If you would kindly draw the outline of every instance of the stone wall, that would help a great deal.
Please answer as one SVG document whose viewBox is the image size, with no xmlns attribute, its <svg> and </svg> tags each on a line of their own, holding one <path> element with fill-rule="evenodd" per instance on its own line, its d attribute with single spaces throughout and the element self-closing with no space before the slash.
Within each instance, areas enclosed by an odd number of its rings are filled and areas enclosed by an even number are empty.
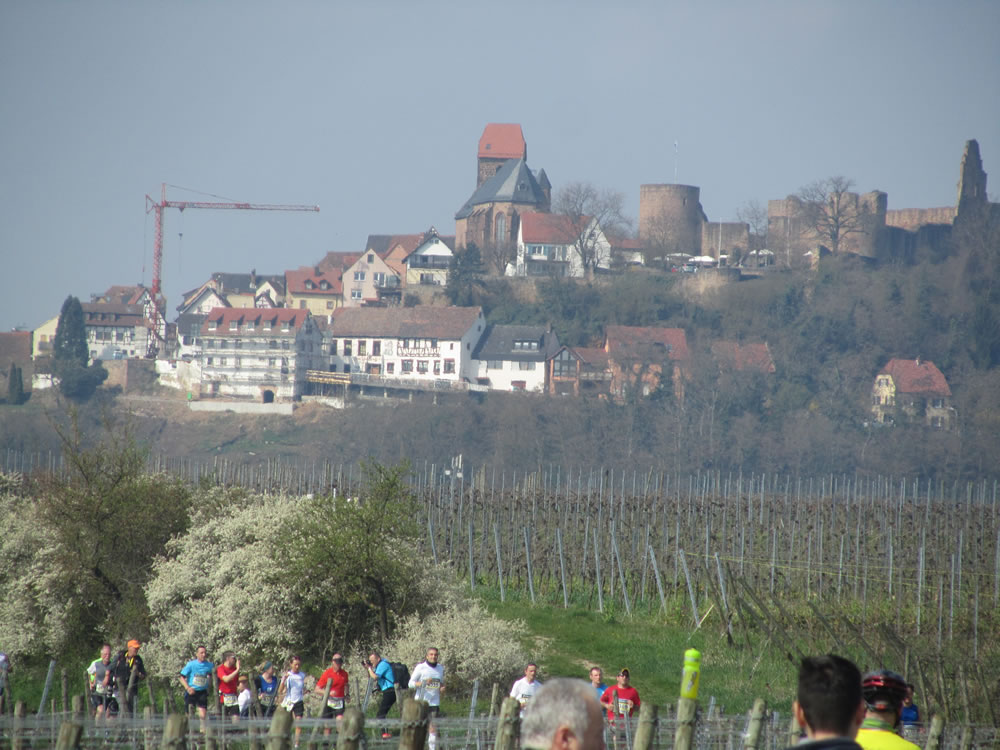
<svg viewBox="0 0 1000 750">
<path fill-rule="evenodd" d="M 928 224 L 952 224 L 956 214 L 956 207 L 927 208 L 919 209 L 918 208 L 886 210 L 886 226 L 896 227 L 915 232 L 920 226 Z"/>
<path fill-rule="evenodd" d="M 639 217 L 639 237 L 647 247 L 668 252 L 680 252 L 696 255 L 702 255 L 702 228 L 705 218 L 700 202 L 700 187 L 670 184 L 647 184 L 640 186 Z"/>
<path fill-rule="evenodd" d="M 741 222 L 707 222 L 702 227 L 702 235 L 701 244 L 703 253 L 717 259 L 720 254 L 731 255 L 734 250 L 738 250 L 742 256 L 749 250 L 749 225 Z"/>
</svg>

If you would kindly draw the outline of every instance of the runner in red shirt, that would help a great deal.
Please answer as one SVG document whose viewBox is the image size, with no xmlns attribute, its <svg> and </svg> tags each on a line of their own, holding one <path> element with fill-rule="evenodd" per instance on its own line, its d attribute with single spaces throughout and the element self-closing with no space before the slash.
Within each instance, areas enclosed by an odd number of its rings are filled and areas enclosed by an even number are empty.
<svg viewBox="0 0 1000 750">
<path fill-rule="evenodd" d="M 347 671 L 342 668 L 343 658 L 340 653 L 335 653 L 332 658 L 330 667 L 323 672 L 316 684 L 315 691 L 321 695 L 325 694 L 327 684 L 330 683 L 330 690 L 327 702 L 322 711 L 321 718 L 326 719 L 336 717 L 338 723 L 342 718 L 346 704 L 349 699 L 349 679 Z M 328 726 L 323 732 L 327 735 L 331 734 Z"/>
<path fill-rule="evenodd" d="M 237 690 L 240 664 L 233 651 L 226 651 L 223 656 L 223 661 L 216 670 L 219 681 L 219 699 L 224 716 L 231 716 L 236 720 L 239 715 L 239 710 Z"/>
<path fill-rule="evenodd" d="M 601 698 L 601 702 L 608 710 L 608 717 L 613 724 L 616 717 L 632 716 L 634 712 L 641 704 L 640 698 L 637 690 L 629 685 L 630 674 L 628 668 L 624 668 L 617 674 L 617 685 L 607 688 Z"/>
</svg>

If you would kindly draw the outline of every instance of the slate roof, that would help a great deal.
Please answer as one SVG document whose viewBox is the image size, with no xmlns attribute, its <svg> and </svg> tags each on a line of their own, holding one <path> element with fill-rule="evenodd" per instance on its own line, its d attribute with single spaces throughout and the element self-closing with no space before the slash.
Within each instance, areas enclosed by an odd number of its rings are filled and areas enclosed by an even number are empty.
<svg viewBox="0 0 1000 750">
<path fill-rule="evenodd" d="M 672 360 L 686 360 L 689 356 L 686 339 L 686 335 L 683 329 L 677 328 L 653 327 L 607 326 L 605 331 L 606 339 L 605 351 L 610 355 L 622 354 L 626 356 L 642 355 L 641 348 L 659 344 L 666 347 L 668 358 Z"/>
<path fill-rule="evenodd" d="M 306 295 L 315 295 L 338 296 L 342 294 L 342 277 L 340 269 L 322 272 L 313 267 L 306 266 L 295 270 L 290 270 L 285 272 L 288 294 L 301 296 Z M 329 286 L 325 289 L 320 286 L 325 280 Z M 306 281 L 312 281 L 312 288 L 307 288 Z"/>
<path fill-rule="evenodd" d="M 891 375 L 898 393 L 905 393 L 944 396 L 952 396 L 951 391 L 944 376 L 933 362 L 924 360 L 898 359 L 893 358 L 889 361 L 879 373 Z"/>
<path fill-rule="evenodd" d="M 526 212 L 521 215 L 521 235 L 524 243 L 569 245 L 575 243 L 581 233 L 576 230 L 573 220 L 569 217 L 564 215 L 533 212 Z M 590 224 L 591 217 L 584 215 L 581 219 L 581 225 L 586 226 Z"/>
<path fill-rule="evenodd" d="M 527 155 L 526 150 L 526 144 L 520 124 L 496 123 L 489 123 L 485 127 L 479 142 L 478 153 L 478 158 L 519 159 L 525 159 Z"/>
<path fill-rule="evenodd" d="M 138 326 L 145 325 L 144 310 L 143 305 L 133 305 L 117 303 L 90 302 L 80 304 L 84 314 L 84 324 L 90 326 Z"/>
<path fill-rule="evenodd" d="M 179 335 L 198 335 L 208 314 L 190 313 L 185 313 L 178 316 L 175 322 L 176 327 Z"/>
<path fill-rule="evenodd" d="M 720 366 L 724 368 L 739 371 L 753 371 L 763 373 L 772 374 L 776 372 L 776 367 L 766 342 L 741 344 L 735 341 L 717 341 L 712 343 L 711 349 Z"/>
<path fill-rule="evenodd" d="M 206 315 L 201 330 L 201 335 L 260 335 L 260 331 L 269 323 L 273 330 L 269 333 L 276 335 L 281 334 L 283 326 L 287 323 L 292 332 L 301 327 L 310 315 L 308 310 L 292 308 L 215 308 Z M 252 333 L 243 330 L 243 326 L 249 322 L 253 322 L 256 328 Z M 239 327 L 232 332 L 229 328 L 231 321 L 236 321 Z M 208 328 L 213 321 L 217 327 L 214 331 Z"/>
<path fill-rule="evenodd" d="M 513 203 L 527 205 L 544 205 L 546 201 L 543 189 L 523 159 L 510 159 L 504 163 L 494 175 L 480 185 L 456 215 L 456 219 L 466 218 L 472 214 L 476 206 L 497 202 Z"/>
<path fill-rule="evenodd" d="M 384 234 L 370 234 L 367 239 L 364 252 L 373 251 L 382 256 L 388 251 L 394 235 Z"/>
<path fill-rule="evenodd" d="M 231 273 L 217 272 L 212 274 L 212 279 L 215 283 L 217 289 L 224 294 L 251 294 L 265 282 L 269 282 L 283 293 L 285 289 L 285 280 L 283 275 L 268 275 L 256 274 L 256 287 L 251 288 L 252 273 Z"/>
<path fill-rule="evenodd" d="M 409 308 L 401 307 L 382 308 L 370 307 L 340 308 L 333 311 L 331 318 L 330 336 L 337 337 L 432 338 L 457 340 L 467 333 L 481 316 L 481 307 L 451 307 L 417 306 Z"/>
<path fill-rule="evenodd" d="M 595 347 L 575 347 L 570 350 L 577 355 L 584 363 L 593 368 L 606 369 L 609 363 L 609 357 L 607 353 L 603 348 Z"/>
<path fill-rule="evenodd" d="M 490 325 L 473 353 L 473 359 L 483 360 L 530 361 L 544 361 L 556 354 L 560 348 L 557 335 L 544 326 L 508 325 Z M 537 350 L 514 349 L 514 341 L 532 341 L 540 343 Z"/>
</svg>

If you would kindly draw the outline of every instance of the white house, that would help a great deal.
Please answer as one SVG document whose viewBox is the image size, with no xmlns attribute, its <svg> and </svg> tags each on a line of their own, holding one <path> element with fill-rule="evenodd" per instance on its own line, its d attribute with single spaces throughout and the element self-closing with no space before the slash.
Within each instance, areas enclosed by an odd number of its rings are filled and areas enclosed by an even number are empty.
<svg viewBox="0 0 1000 750">
<path fill-rule="evenodd" d="M 146 356 L 150 331 L 143 304 L 129 304 L 97 302 L 81 303 L 90 358 L 95 360 L 106 359 L 142 358 Z"/>
<path fill-rule="evenodd" d="M 511 275 L 524 276 L 555 276 L 581 278 L 585 276 L 588 266 L 593 270 L 609 270 L 611 263 L 611 246 L 597 221 L 590 217 L 583 217 L 577 222 L 565 215 L 529 212 L 522 215 L 519 224 L 515 262 Z"/>
<path fill-rule="evenodd" d="M 476 382 L 493 390 L 512 391 L 545 392 L 547 388 L 547 360 L 560 349 L 557 335 L 545 326 L 491 325 L 472 354 L 477 371 Z"/>
<path fill-rule="evenodd" d="M 406 269 L 406 285 L 430 284 L 443 286 L 447 283 L 448 271 L 454 254 L 455 242 L 455 236 L 441 236 L 433 226 L 424 235 L 419 245 L 405 258 Z"/>
<path fill-rule="evenodd" d="M 331 372 L 358 373 L 401 379 L 471 381 L 476 375 L 472 354 L 485 330 L 485 324 L 481 307 L 444 307 L 418 306 L 383 308 L 367 307 L 338 309 L 333 312 L 326 336 L 328 367 Z"/>
<path fill-rule="evenodd" d="M 268 402 L 278 399 L 294 399 L 303 393 L 307 370 L 314 369 L 322 362 L 322 335 L 308 310 L 288 308 L 216 308 L 207 315 L 200 332 L 201 389 L 203 394 L 253 398 Z"/>
</svg>

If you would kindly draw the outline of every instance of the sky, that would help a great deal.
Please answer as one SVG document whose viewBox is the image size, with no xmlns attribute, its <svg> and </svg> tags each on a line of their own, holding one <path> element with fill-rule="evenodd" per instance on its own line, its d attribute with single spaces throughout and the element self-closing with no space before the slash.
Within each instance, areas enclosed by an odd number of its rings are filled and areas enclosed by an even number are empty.
<svg viewBox="0 0 1000 750">
<path fill-rule="evenodd" d="M 0 15 L 0 329 L 32 328 L 57 315 L 67 294 L 85 300 L 115 284 L 152 283 L 153 218 L 145 203 L 167 183 L 167 199 L 320 205 L 320 213 L 195 210 L 165 212 L 163 285 L 171 321 L 182 295 L 217 271 L 271 274 L 318 262 L 328 251 L 363 251 L 368 234 L 454 232 L 454 215 L 475 188 L 477 142 L 487 122 L 520 122 L 527 142 L 529 167 L 546 169 L 554 190 L 578 180 L 624 193 L 630 214 L 636 217 L 641 183 L 696 184 L 709 220 L 733 220 L 746 201 L 782 198 L 817 179 L 844 174 L 862 191 L 887 191 L 890 209 L 953 205 L 965 140 L 978 138 L 986 172 L 1000 173 L 1000 2 L 967 0 L 651 1 L 534 0 L 487 3 L 474 0 L 300 1 L 2 0 Z"/>
</svg>

